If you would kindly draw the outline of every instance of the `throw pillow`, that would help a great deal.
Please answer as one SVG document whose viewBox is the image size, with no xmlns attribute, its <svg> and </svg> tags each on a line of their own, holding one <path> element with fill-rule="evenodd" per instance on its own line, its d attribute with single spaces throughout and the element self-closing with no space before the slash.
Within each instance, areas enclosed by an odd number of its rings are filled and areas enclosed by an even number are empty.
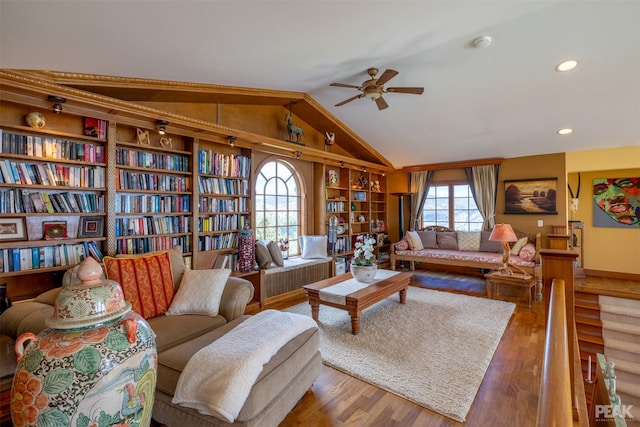
<svg viewBox="0 0 640 427">
<path fill-rule="evenodd" d="M 436 232 L 438 248 L 443 249 L 454 250 L 458 250 L 457 232 Z"/>
<path fill-rule="evenodd" d="M 174 289 L 177 289 L 181 282 L 183 274 L 186 269 L 186 265 L 185 265 L 181 246 L 176 246 L 168 250 L 169 255 L 171 264 L 171 269 L 173 276 L 174 285 Z M 136 258 L 159 254 L 166 251 L 155 251 L 142 254 L 118 254 L 114 257 L 119 258 Z"/>
<path fill-rule="evenodd" d="M 327 236 L 323 235 L 316 235 L 314 236 L 299 236 L 299 243 L 302 251 L 302 255 L 301 255 L 303 259 L 310 259 L 327 258 Z"/>
<path fill-rule="evenodd" d="M 400 251 L 407 250 L 409 247 L 409 243 L 407 238 L 405 237 L 399 241 L 394 244 L 395 248 L 396 251 Z"/>
<path fill-rule="evenodd" d="M 209 269 L 207 270 L 187 270 L 184 275 L 182 281 L 173 301 L 165 314 L 167 315 L 200 314 L 211 316 L 218 316 L 220 304 L 223 292 L 231 272 L 231 269 Z"/>
<path fill-rule="evenodd" d="M 519 253 L 519 257 L 524 261 L 531 262 L 535 260 L 536 255 L 536 251 L 535 247 L 533 243 L 526 243 L 522 248 Z"/>
<path fill-rule="evenodd" d="M 511 249 L 511 255 L 517 256 L 524 245 L 528 242 L 528 238 L 526 237 L 522 237 L 517 241 L 513 243 L 513 245 Z"/>
<path fill-rule="evenodd" d="M 277 242 L 273 241 L 269 241 L 267 245 L 268 250 L 270 254 L 272 260 L 276 265 L 281 267 L 284 266 L 284 260 L 281 252 L 277 243 Z"/>
<path fill-rule="evenodd" d="M 474 251 L 476 252 L 480 250 L 481 234 L 480 232 L 457 232 L 458 244 L 458 249 L 462 251 Z"/>
<path fill-rule="evenodd" d="M 155 254 L 130 258 L 104 257 L 103 262 L 107 279 L 116 281 L 121 285 L 125 299 L 131 303 L 132 309 L 146 319 L 152 318 L 162 314 L 169 308 L 174 296 L 174 286 L 170 258 L 168 251 Z"/>
<path fill-rule="evenodd" d="M 432 230 L 433 231 L 417 231 L 418 236 L 419 236 L 422 243 L 424 249 L 433 249 L 438 247 L 437 241 L 436 232 Z"/>
<path fill-rule="evenodd" d="M 255 254 L 257 263 L 260 269 L 267 269 L 271 266 L 272 260 L 271 254 L 265 242 L 258 240 L 255 245 Z"/>
<path fill-rule="evenodd" d="M 500 242 L 494 241 L 489 240 L 491 233 L 490 231 L 482 231 L 481 233 L 480 252 L 489 252 L 502 253 L 502 246 Z"/>
<path fill-rule="evenodd" d="M 424 249 L 424 247 L 420 238 L 420 237 L 416 231 L 407 231 L 406 235 L 408 239 L 409 245 L 409 249 L 412 250 L 420 250 Z"/>
</svg>

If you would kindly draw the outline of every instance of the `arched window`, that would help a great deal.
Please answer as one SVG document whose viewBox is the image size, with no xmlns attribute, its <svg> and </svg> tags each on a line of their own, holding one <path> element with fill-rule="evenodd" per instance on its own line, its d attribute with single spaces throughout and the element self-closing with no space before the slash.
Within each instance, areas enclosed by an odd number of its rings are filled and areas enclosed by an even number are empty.
<svg viewBox="0 0 640 427">
<path fill-rule="evenodd" d="M 294 255 L 299 254 L 298 242 L 301 220 L 301 196 L 300 185 L 293 167 L 287 162 L 280 160 L 266 162 L 257 173 L 255 188 L 255 223 L 256 239 L 278 241 L 283 238 L 289 239 L 289 254 Z"/>
</svg>

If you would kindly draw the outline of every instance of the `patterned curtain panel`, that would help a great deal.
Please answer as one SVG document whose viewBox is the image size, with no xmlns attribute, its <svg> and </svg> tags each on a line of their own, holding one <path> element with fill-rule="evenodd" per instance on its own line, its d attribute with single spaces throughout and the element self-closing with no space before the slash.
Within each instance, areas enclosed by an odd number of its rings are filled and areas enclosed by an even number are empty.
<svg viewBox="0 0 640 427">
<path fill-rule="evenodd" d="M 410 179 L 411 205 L 409 230 L 416 230 L 421 228 L 421 220 L 422 212 L 426 198 L 435 171 L 428 170 L 430 171 L 423 171 L 411 172 Z"/>
</svg>

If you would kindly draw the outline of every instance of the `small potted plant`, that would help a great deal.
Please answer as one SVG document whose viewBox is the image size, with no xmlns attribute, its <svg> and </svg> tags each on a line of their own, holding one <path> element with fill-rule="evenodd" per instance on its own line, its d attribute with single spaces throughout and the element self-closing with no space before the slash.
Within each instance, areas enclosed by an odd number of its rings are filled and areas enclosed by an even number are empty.
<svg viewBox="0 0 640 427">
<path fill-rule="evenodd" d="M 360 235 L 356 238 L 354 254 L 351 265 L 351 271 L 353 276 L 358 282 L 369 283 L 373 281 L 377 268 L 376 261 L 376 257 L 374 253 L 374 247 L 376 240 L 368 236 Z"/>
</svg>

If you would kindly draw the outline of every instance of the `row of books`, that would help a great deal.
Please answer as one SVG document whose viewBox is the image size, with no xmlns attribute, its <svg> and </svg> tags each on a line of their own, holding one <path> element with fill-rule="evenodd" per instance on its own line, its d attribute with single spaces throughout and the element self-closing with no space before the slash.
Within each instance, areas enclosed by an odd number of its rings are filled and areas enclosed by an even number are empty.
<svg viewBox="0 0 640 427">
<path fill-rule="evenodd" d="M 201 177 L 198 180 L 198 189 L 200 193 L 217 194 L 236 195 L 247 196 L 249 192 L 249 180 L 237 180 L 225 178 Z"/>
<path fill-rule="evenodd" d="M 191 211 L 191 197 L 188 195 L 144 195 L 118 194 L 115 198 L 115 212 L 120 213 L 186 213 Z"/>
<path fill-rule="evenodd" d="M 199 199 L 199 206 L 200 212 L 207 213 L 214 212 L 218 213 L 248 212 L 250 209 L 247 198 L 231 199 L 222 199 L 213 197 L 201 196 Z"/>
<path fill-rule="evenodd" d="M 202 251 L 211 250 L 230 249 L 238 247 L 238 233 L 226 233 L 224 234 L 215 235 L 207 236 L 200 236 L 198 243 L 198 250 Z"/>
<path fill-rule="evenodd" d="M 88 256 L 93 256 L 97 261 L 102 262 L 103 255 L 97 244 L 92 241 L 81 243 L 34 247 L 7 249 L 2 249 L 0 259 L 0 272 L 12 272 L 23 271 L 62 266 L 71 266 L 80 263 Z"/>
<path fill-rule="evenodd" d="M 198 230 L 201 232 L 209 232 L 218 231 L 237 230 L 242 229 L 247 222 L 248 224 L 248 215 L 228 214 L 219 215 L 198 219 Z"/>
<path fill-rule="evenodd" d="M 191 252 L 191 235 L 186 235 L 184 236 L 167 236 L 145 237 L 121 239 L 116 242 L 116 252 L 119 254 L 140 254 L 155 251 L 164 250 L 168 250 L 176 246 L 180 246 L 183 253 L 187 253 Z"/>
<path fill-rule="evenodd" d="M 101 167 L 77 166 L 71 166 L 49 163 L 35 163 L 17 162 L 6 159 L 0 161 L 0 183 L 28 185 L 63 186 L 78 187 L 84 187 L 105 188 L 105 168 Z"/>
<path fill-rule="evenodd" d="M 0 190 L 0 213 L 99 213 L 104 212 L 104 196 L 93 193 L 84 193 L 62 192 L 57 193 L 47 192 L 31 191 L 17 188 L 15 189 Z"/>
<path fill-rule="evenodd" d="M 120 169 L 116 175 L 116 188 L 126 190 L 148 190 L 163 191 L 186 192 L 190 192 L 189 178 L 183 176 L 167 175 L 162 175 L 151 173 L 133 172 Z"/>
<path fill-rule="evenodd" d="M 238 264 L 239 256 L 236 254 L 221 254 L 216 257 L 215 262 L 213 268 L 216 269 L 229 269 L 233 271 L 238 271 Z"/>
<path fill-rule="evenodd" d="M 185 155 L 180 155 L 157 153 L 117 147 L 116 150 L 116 165 L 135 167 L 160 169 L 170 171 L 187 172 L 190 170 L 190 157 Z"/>
<path fill-rule="evenodd" d="M 334 248 L 329 248 L 335 252 L 333 253 L 340 253 L 347 252 L 351 251 L 351 244 L 350 239 L 348 236 L 338 237 Z"/>
<path fill-rule="evenodd" d="M 250 158 L 242 155 L 217 153 L 212 150 L 199 150 L 199 173 L 238 178 L 250 178 Z"/>
<path fill-rule="evenodd" d="M 185 216 L 169 216 L 165 217 L 152 217 L 130 218 L 117 218 L 115 222 L 115 233 L 117 237 L 130 236 L 137 236 L 159 234 L 166 234 L 189 233 L 191 230 L 191 221 L 189 217 Z"/>
<path fill-rule="evenodd" d="M 64 159 L 89 162 L 94 163 L 105 163 L 105 147 L 101 144 L 86 143 L 48 137 L 43 137 L 35 135 L 28 135 L 4 132 L 0 129 L 1 141 L 0 152 L 9 154 L 24 155 L 32 157 L 58 159 Z"/>
<path fill-rule="evenodd" d="M 346 212 L 346 206 L 344 201 L 334 201 L 330 202 L 326 202 L 326 211 L 329 212 Z"/>
</svg>

